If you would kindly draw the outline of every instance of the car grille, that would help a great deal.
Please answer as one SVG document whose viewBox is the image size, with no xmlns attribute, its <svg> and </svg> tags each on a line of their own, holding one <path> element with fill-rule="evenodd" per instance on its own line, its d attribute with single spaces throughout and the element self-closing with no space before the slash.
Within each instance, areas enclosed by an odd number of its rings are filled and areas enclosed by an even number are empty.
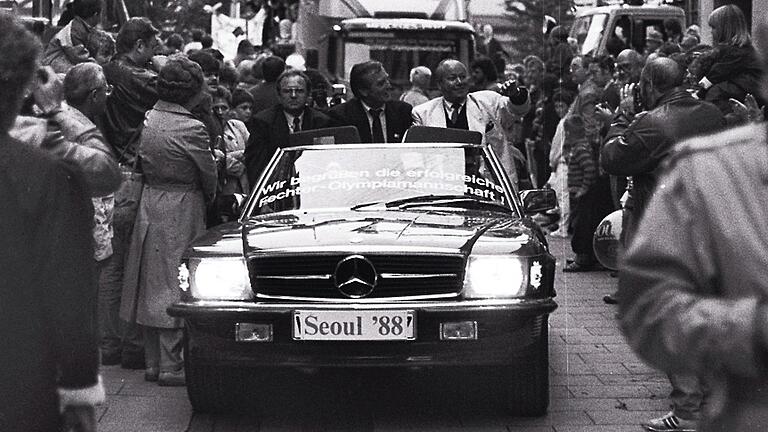
<svg viewBox="0 0 768 432">
<path fill-rule="evenodd" d="M 398 297 L 456 297 L 462 289 L 464 269 L 464 256 L 440 255 L 425 256 L 403 255 L 372 255 L 364 254 L 365 258 L 371 262 L 379 276 L 377 286 L 364 299 L 378 299 Z M 257 297 L 284 297 L 330 299 L 348 299 L 334 284 L 333 275 L 339 262 L 350 255 L 305 255 L 298 256 L 255 257 L 248 260 L 252 287 Z"/>
</svg>

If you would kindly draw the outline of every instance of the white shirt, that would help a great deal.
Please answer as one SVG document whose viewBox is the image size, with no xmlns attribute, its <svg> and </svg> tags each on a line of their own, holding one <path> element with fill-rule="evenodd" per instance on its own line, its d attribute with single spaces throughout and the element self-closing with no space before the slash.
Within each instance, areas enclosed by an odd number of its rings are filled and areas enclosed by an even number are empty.
<svg viewBox="0 0 768 432">
<path fill-rule="evenodd" d="M 444 99 L 443 100 L 444 109 L 448 115 L 448 118 L 452 118 L 454 109 L 454 105 L 458 105 L 458 112 L 460 112 L 462 108 L 466 103 L 466 100 L 461 103 L 457 104 L 451 103 Z"/>
<path fill-rule="evenodd" d="M 387 131 L 387 127 L 385 111 L 385 104 L 380 107 L 381 112 L 379 114 L 379 118 L 381 123 L 384 142 L 387 142 L 387 138 L 388 136 Z M 361 100 L 361 103 L 364 110 L 368 119 L 369 127 L 373 135 L 373 117 L 370 112 L 371 107 Z"/>
</svg>

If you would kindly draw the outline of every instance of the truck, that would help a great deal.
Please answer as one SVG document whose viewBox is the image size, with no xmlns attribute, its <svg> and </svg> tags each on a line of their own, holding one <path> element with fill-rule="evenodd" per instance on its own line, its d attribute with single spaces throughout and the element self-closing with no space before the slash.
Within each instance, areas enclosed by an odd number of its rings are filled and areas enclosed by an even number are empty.
<svg viewBox="0 0 768 432">
<path fill-rule="evenodd" d="M 474 29 L 466 20 L 466 10 L 463 0 L 422 0 L 418 2 L 399 0 L 318 0 L 302 2 L 299 13 L 298 47 L 304 52 L 309 65 L 315 66 L 335 82 L 347 83 L 352 65 L 369 60 L 379 60 L 388 72 L 396 94 L 400 90 L 409 88 L 409 70 L 416 66 L 426 66 L 433 70 L 442 59 L 456 58 L 468 65 L 474 55 L 475 43 Z"/>
<path fill-rule="evenodd" d="M 668 19 L 678 20 L 685 29 L 686 19 L 684 10 L 678 7 L 666 5 L 645 5 L 635 6 L 622 4 L 613 5 L 582 9 L 578 11 L 569 35 L 577 42 L 579 54 L 589 54 L 596 56 L 607 54 L 619 54 L 611 51 L 620 50 L 624 48 L 631 48 L 640 52 L 644 50 L 647 30 L 652 27 L 661 31 L 665 41 L 667 37 L 664 33 L 664 21 Z"/>
</svg>

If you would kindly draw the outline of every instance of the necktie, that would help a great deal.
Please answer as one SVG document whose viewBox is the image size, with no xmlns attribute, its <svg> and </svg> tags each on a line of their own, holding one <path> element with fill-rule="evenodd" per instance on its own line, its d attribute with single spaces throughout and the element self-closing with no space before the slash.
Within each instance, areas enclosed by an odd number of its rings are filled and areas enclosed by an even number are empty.
<svg viewBox="0 0 768 432">
<path fill-rule="evenodd" d="M 450 119 L 453 124 L 454 124 L 458 121 L 459 113 L 461 106 L 460 104 L 453 104 L 452 107 L 452 111 Z"/>
<path fill-rule="evenodd" d="M 372 117 L 372 143 L 384 143 L 385 139 L 383 133 L 382 122 L 381 124 L 380 115 L 383 109 L 373 109 L 373 108 L 368 111 Z"/>
<path fill-rule="evenodd" d="M 301 130 L 301 121 L 299 117 L 298 116 L 293 118 L 293 131 L 294 133 L 302 131 Z"/>
</svg>

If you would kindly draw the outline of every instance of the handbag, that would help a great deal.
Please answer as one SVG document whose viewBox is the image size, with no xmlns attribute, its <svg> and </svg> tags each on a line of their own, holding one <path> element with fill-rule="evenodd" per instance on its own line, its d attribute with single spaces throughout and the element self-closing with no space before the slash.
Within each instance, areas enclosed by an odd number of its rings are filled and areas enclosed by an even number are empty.
<svg viewBox="0 0 768 432">
<path fill-rule="evenodd" d="M 132 164 L 121 164 L 120 166 L 122 177 L 121 185 L 115 193 L 115 210 L 133 219 L 138 210 L 138 206 L 141 198 L 144 182 L 144 177 L 141 172 L 139 162 L 140 162 L 139 149 L 141 141 L 141 136 L 146 118 L 145 114 L 145 118 L 131 137 L 122 152 L 119 159 L 122 159 L 128 148 L 135 144 L 136 146 L 136 155 Z"/>
</svg>

